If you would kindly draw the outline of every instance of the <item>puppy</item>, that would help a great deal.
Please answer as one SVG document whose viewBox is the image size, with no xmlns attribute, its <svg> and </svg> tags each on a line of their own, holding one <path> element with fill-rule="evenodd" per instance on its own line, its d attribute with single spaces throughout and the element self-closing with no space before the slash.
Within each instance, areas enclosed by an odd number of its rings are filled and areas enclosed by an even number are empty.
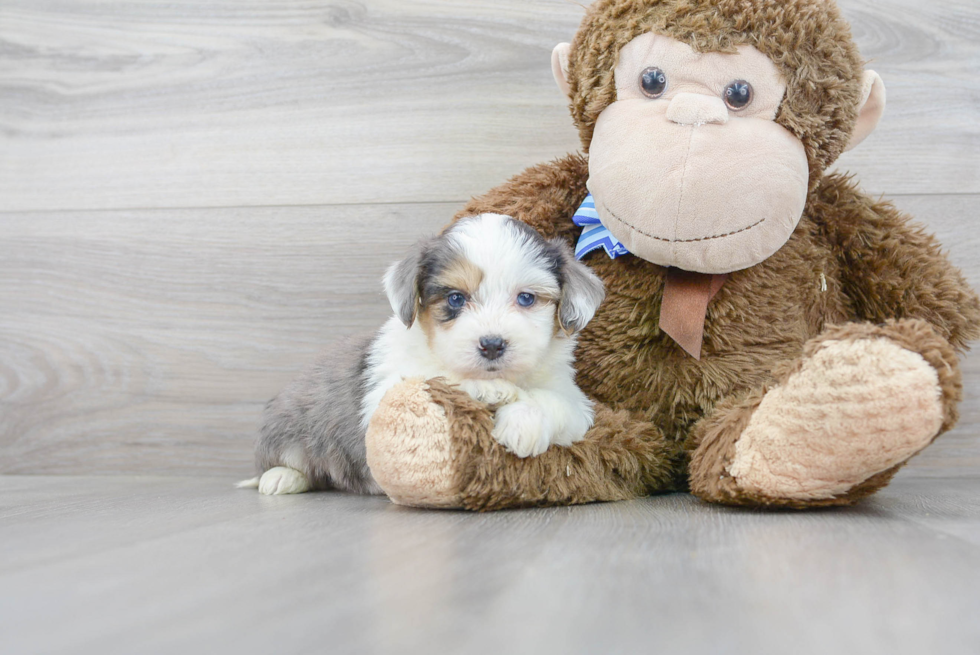
<svg viewBox="0 0 980 655">
<path fill-rule="evenodd" d="M 439 236 L 420 243 L 410 255 L 387 270 L 383 284 L 395 314 L 372 338 L 348 345 L 318 361 L 268 404 L 255 456 L 261 476 L 238 484 L 242 487 L 257 487 L 262 494 L 300 493 L 312 489 L 336 488 L 359 493 L 381 494 L 366 464 L 365 431 L 385 392 L 406 378 L 444 378 L 495 410 L 493 437 L 519 458 L 542 453 L 552 444 L 567 445 L 582 439 L 594 420 L 591 403 L 574 382 L 573 359 L 576 333 L 590 321 L 605 295 L 601 281 L 559 240 L 546 241 L 535 230 L 505 215 L 484 214 L 459 220 Z"/>
</svg>

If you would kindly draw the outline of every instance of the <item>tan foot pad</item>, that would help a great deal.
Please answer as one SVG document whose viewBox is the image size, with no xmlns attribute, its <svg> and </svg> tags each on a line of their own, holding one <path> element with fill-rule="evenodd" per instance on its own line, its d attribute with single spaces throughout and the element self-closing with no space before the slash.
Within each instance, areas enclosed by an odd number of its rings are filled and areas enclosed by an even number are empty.
<svg viewBox="0 0 980 655">
<path fill-rule="evenodd" d="M 767 392 L 735 446 L 735 455 L 728 471 L 741 489 L 770 497 L 805 500 L 830 498 L 844 493 L 871 476 L 904 461 L 929 444 L 939 431 L 944 418 L 937 372 L 920 354 L 904 349 L 885 337 L 843 341 L 828 341 L 782 385 Z"/>
<path fill-rule="evenodd" d="M 373 476 L 392 501 L 398 504 L 429 507 L 460 507 L 459 493 L 455 489 L 450 443 L 449 424 L 444 408 L 433 402 L 427 385 L 421 379 L 410 379 L 394 387 L 385 395 L 369 425 L 366 436 L 367 460 Z"/>
</svg>

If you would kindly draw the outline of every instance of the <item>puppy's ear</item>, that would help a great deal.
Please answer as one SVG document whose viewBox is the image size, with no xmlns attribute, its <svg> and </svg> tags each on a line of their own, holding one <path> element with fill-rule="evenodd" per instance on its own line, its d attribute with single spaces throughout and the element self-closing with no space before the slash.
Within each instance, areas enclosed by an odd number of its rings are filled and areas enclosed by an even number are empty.
<svg viewBox="0 0 980 655">
<path fill-rule="evenodd" d="M 383 279 L 384 288 L 392 308 L 401 321 L 409 328 L 413 324 L 417 315 L 420 303 L 419 280 L 424 250 L 424 243 L 419 243 L 408 256 L 388 268 Z"/>
<path fill-rule="evenodd" d="M 605 293 L 602 281 L 584 264 L 576 260 L 569 246 L 559 239 L 554 239 L 549 242 L 555 247 L 559 255 L 557 271 L 561 285 L 561 296 L 559 301 L 558 316 L 560 326 L 566 333 L 571 334 L 584 328 L 593 317 L 604 298 Z"/>
</svg>

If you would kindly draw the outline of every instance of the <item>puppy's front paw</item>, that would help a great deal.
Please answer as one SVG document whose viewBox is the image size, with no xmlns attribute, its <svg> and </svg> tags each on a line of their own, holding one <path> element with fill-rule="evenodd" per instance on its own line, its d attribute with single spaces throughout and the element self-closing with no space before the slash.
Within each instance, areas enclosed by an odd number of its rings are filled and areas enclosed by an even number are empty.
<svg viewBox="0 0 980 655">
<path fill-rule="evenodd" d="M 274 467 L 264 472 L 259 479 L 258 490 L 263 495 L 278 495 L 302 493 L 310 490 L 311 486 L 307 478 L 302 472 L 286 467 Z"/>
<path fill-rule="evenodd" d="M 554 435 L 552 442 L 562 446 L 569 446 L 584 439 L 589 430 L 593 424 L 593 414 L 591 407 L 587 406 L 584 410 L 577 408 L 575 410 L 569 409 L 569 414 L 565 418 L 565 424 L 561 430 Z"/>
<path fill-rule="evenodd" d="M 547 416 L 537 405 L 521 401 L 502 406 L 497 411 L 495 417 L 495 425 L 492 435 L 505 448 L 519 457 L 535 456 L 544 453 L 550 444 L 553 429 Z"/>
<path fill-rule="evenodd" d="M 465 392 L 477 401 L 483 402 L 491 406 L 500 406 L 515 402 L 520 398 L 521 390 L 515 385 L 505 380 L 497 379 L 467 379 L 459 382 L 458 386 Z"/>
</svg>

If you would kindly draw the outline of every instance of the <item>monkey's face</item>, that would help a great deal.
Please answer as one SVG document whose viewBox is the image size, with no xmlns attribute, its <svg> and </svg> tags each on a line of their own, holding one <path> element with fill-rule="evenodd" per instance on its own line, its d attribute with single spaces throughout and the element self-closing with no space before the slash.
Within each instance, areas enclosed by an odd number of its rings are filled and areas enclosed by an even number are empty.
<svg viewBox="0 0 980 655">
<path fill-rule="evenodd" d="M 740 46 L 736 54 L 697 53 L 687 45 L 663 35 L 645 33 L 623 46 L 615 70 L 616 100 L 599 114 L 590 147 L 588 186 L 603 224 L 634 254 L 656 264 L 705 273 L 725 273 L 753 266 L 769 257 L 787 241 L 800 219 L 806 202 L 809 167 L 802 142 L 774 120 L 787 85 L 781 74 L 767 57 L 751 46 Z"/>
</svg>

